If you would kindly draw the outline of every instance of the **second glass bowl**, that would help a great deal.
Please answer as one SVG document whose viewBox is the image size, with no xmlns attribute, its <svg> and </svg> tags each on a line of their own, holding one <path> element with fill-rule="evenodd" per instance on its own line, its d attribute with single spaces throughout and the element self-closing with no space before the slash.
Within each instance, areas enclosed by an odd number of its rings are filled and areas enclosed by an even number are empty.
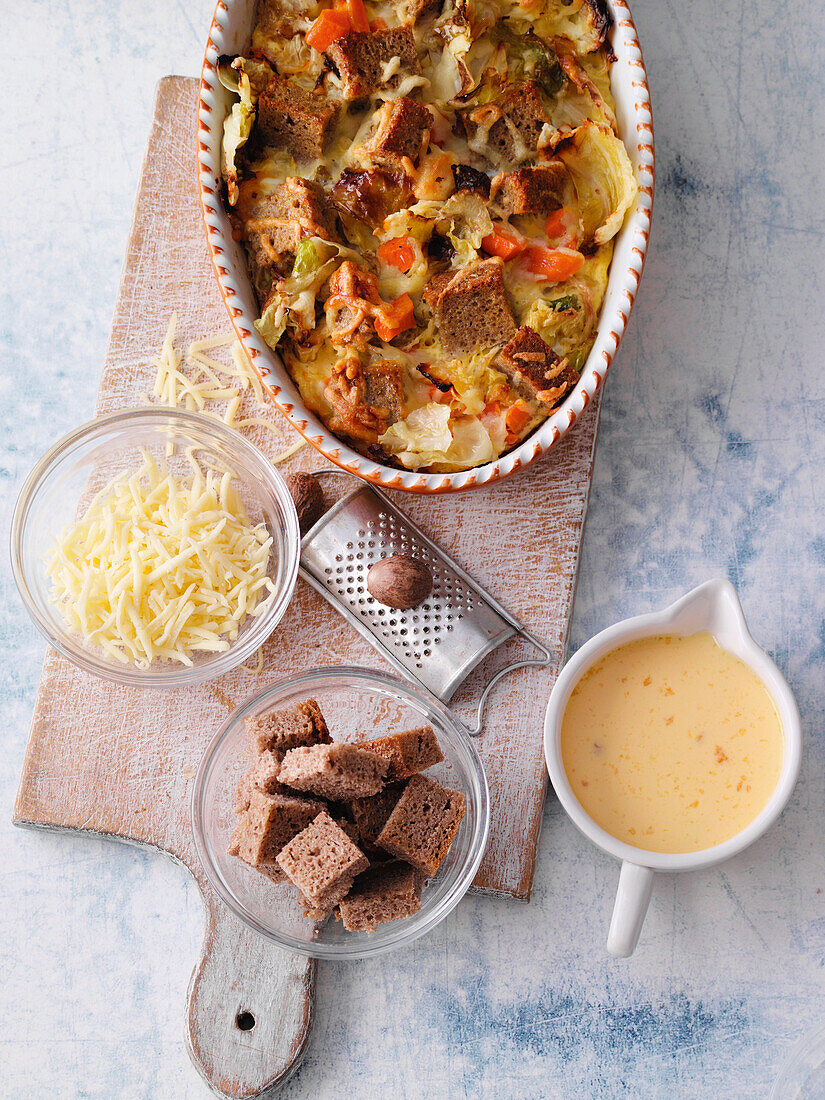
<svg viewBox="0 0 825 1100">
<path fill-rule="evenodd" d="M 235 710 L 207 748 L 194 785 L 192 815 L 197 852 L 211 885 L 238 917 L 261 934 L 288 949 L 314 958 L 355 959 L 381 954 L 410 943 L 433 928 L 456 906 L 471 885 L 483 856 L 489 829 L 489 799 L 485 775 L 476 749 L 446 707 L 411 684 L 384 673 L 352 666 L 313 670 L 275 683 L 251 696 Z M 233 794 L 248 766 L 244 718 L 295 704 L 311 697 L 317 700 L 334 740 L 367 741 L 428 723 L 433 727 L 445 760 L 424 773 L 464 794 L 467 809 L 453 843 L 436 876 L 424 886 L 420 911 L 411 917 L 380 925 L 374 933 L 347 932 L 334 917 L 320 924 L 304 916 L 294 887 L 274 883 L 226 851 L 237 817 L 232 811 Z"/>
<path fill-rule="evenodd" d="M 299 565 L 300 537 L 295 506 L 283 478 L 267 458 L 236 431 L 205 415 L 157 407 L 114 413 L 86 423 L 57 442 L 34 467 L 20 493 L 12 522 L 11 557 L 16 584 L 35 624 L 51 645 L 80 668 L 97 676 L 138 687 L 179 687 L 222 675 L 252 656 L 279 623 L 291 599 Z M 268 574 L 276 592 L 269 606 L 257 617 L 247 617 L 227 651 L 192 653 L 193 666 L 155 661 L 145 670 L 107 658 L 103 650 L 69 631 L 51 598 L 46 555 L 63 529 L 75 520 L 84 503 L 118 475 L 140 467 L 144 451 L 158 461 L 167 461 L 169 472 L 190 471 L 187 455 L 193 455 L 201 468 L 231 472 L 232 483 L 253 524 L 264 523 L 273 539 Z"/>
</svg>

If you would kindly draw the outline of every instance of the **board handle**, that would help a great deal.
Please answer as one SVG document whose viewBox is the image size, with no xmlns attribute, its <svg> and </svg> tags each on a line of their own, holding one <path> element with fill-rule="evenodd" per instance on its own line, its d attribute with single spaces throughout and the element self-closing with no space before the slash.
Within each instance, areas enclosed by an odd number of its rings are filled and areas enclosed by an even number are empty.
<svg viewBox="0 0 825 1100">
<path fill-rule="evenodd" d="M 224 904 L 205 881 L 199 880 L 205 911 L 205 931 L 201 955 L 191 979 L 187 997 L 186 1039 L 190 1058 L 211 1089 L 223 1097 L 247 1098 L 271 1095 L 299 1065 L 312 1028 L 316 968 L 313 960 L 283 950 L 241 922 Z"/>
</svg>

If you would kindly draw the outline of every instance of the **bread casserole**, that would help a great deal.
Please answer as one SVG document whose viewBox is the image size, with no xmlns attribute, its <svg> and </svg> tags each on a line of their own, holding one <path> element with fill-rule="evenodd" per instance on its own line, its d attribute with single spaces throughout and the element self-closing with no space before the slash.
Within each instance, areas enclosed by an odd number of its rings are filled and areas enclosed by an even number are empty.
<svg viewBox="0 0 825 1100">
<path fill-rule="evenodd" d="M 220 82 L 238 97 L 224 123 L 222 166 L 225 202 L 236 238 L 243 243 L 259 308 L 258 333 L 281 356 L 306 405 L 338 437 L 377 463 L 423 472 L 460 471 L 488 464 L 523 441 L 574 389 L 595 337 L 616 235 L 636 198 L 637 182 L 618 130 L 610 88 L 609 15 L 597 0 L 478 4 L 478 0 L 390 4 L 349 0 L 334 9 L 311 0 L 260 0 L 250 45 L 241 56 L 219 59 Z"/>
</svg>

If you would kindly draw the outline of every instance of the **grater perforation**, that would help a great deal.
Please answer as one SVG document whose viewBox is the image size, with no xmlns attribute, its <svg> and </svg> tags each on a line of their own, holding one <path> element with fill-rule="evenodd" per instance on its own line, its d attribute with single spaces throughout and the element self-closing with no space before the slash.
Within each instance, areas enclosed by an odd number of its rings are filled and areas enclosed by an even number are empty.
<svg viewBox="0 0 825 1100">
<path fill-rule="evenodd" d="M 446 702 L 473 668 L 499 645 L 519 635 L 543 652 L 545 661 L 517 661 L 500 671 L 486 687 L 481 700 L 475 734 L 479 731 L 484 703 L 497 678 L 516 667 L 545 664 L 551 654 L 377 489 L 362 482 L 328 510 L 302 540 L 301 573 L 393 666 Z M 427 600 L 411 610 L 394 609 L 378 603 L 367 590 L 367 574 L 373 564 L 394 554 L 406 554 L 425 562 L 433 575 L 433 589 Z M 321 476 L 342 476 L 339 471 L 320 471 Z"/>
</svg>

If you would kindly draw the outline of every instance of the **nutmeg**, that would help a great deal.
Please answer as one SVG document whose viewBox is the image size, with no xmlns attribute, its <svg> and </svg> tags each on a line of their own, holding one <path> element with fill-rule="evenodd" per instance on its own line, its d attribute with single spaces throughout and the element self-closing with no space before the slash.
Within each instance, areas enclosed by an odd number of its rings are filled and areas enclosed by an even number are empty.
<svg viewBox="0 0 825 1100">
<path fill-rule="evenodd" d="M 367 576 L 367 589 L 376 601 L 390 607 L 398 609 L 409 609 L 417 606 L 429 597 L 433 588 L 433 577 L 430 569 L 424 562 L 407 555 L 397 554 L 375 563 L 370 569 Z"/>
<path fill-rule="evenodd" d="M 288 475 L 286 479 L 286 483 L 296 507 L 301 535 L 305 534 L 321 517 L 325 510 L 325 505 L 323 493 L 320 483 L 312 474 L 302 472 Z"/>
</svg>

